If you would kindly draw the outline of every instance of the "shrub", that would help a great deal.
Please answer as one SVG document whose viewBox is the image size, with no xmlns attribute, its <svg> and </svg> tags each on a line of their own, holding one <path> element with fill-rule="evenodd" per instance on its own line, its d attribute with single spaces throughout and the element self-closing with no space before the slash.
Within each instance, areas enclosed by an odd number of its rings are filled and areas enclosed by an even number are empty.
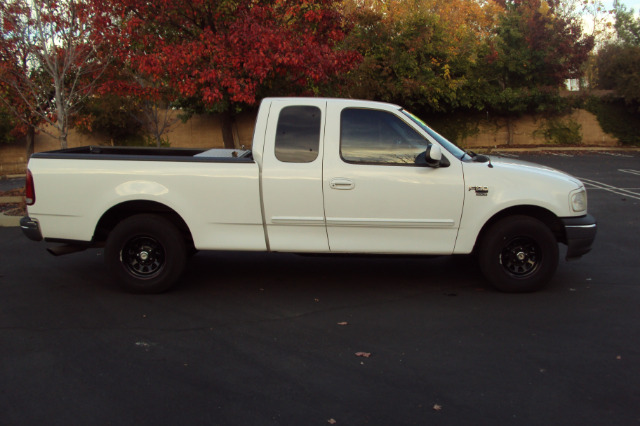
<svg viewBox="0 0 640 426">
<path fill-rule="evenodd" d="M 586 105 L 587 110 L 596 115 L 600 125 L 604 131 L 615 136 L 619 140 L 622 145 L 640 145 L 640 113 L 638 113 L 638 105 L 634 104 L 629 105 L 623 99 L 609 98 L 602 98 L 592 97 L 587 100 Z"/>
<path fill-rule="evenodd" d="M 557 117 L 546 119 L 543 125 L 541 131 L 546 141 L 552 143 L 560 145 L 579 145 L 582 141 L 582 134 L 581 130 L 582 126 L 574 120 L 570 118 L 565 119 Z"/>
</svg>

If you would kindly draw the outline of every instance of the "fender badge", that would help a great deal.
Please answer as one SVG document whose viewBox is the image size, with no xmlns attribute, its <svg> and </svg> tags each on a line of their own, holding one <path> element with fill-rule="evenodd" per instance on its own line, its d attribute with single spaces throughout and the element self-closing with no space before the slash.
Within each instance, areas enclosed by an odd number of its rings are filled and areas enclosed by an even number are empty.
<svg viewBox="0 0 640 426">
<path fill-rule="evenodd" d="M 487 196 L 489 191 L 488 187 L 484 186 L 475 186 L 471 187 L 471 185 L 468 190 L 471 191 L 475 191 L 477 197 L 478 196 Z"/>
</svg>

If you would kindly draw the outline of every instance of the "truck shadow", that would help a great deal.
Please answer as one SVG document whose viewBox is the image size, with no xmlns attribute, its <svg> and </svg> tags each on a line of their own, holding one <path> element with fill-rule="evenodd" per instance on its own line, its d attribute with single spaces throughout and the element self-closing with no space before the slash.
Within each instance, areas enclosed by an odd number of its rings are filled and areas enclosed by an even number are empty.
<svg viewBox="0 0 640 426">
<path fill-rule="evenodd" d="M 189 259 L 184 273 L 179 283 L 165 294 L 169 296 L 180 295 L 185 297 L 222 298 L 229 296 L 241 298 L 245 295 L 266 292 L 291 296 L 298 295 L 305 297 L 322 294 L 344 295 L 348 293 L 355 296 L 365 294 L 384 293 L 388 295 L 414 293 L 430 293 L 453 294 L 463 289 L 493 291 L 484 279 L 474 258 L 467 256 L 442 256 L 438 257 L 402 256 L 312 256 L 280 253 L 238 252 L 200 252 Z M 49 277 L 53 284 L 90 292 L 124 293 L 113 280 L 103 261 L 102 250 L 88 250 L 84 252 L 56 258 L 45 256 L 47 263 L 55 266 L 57 273 Z"/>
<path fill-rule="evenodd" d="M 466 256 L 419 257 L 387 256 L 311 256 L 276 253 L 251 253 L 205 252 L 196 254 L 188 263 L 186 273 L 175 291 L 196 292 L 207 289 L 214 289 L 219 292 L 252 291 L 262 291 L 268 288 L 273 290 L 301 292 L 322 290 L 327 291 L 357 292 L 374 290 L 381 291 L 395 291 L 399 289 L 415 291 L 451 291 L 463 287 L 486 287 L 474 258 Z"/>
</svg>

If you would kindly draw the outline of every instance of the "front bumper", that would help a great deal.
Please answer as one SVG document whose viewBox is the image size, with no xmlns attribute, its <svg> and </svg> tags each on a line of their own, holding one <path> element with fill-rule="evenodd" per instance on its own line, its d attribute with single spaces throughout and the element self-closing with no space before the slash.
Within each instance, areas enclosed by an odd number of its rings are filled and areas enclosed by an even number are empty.
<svg viewBox="0 0 640 426">
<path fill-rule="evenodd" d="M 40 229 L 39 224 L 36 220 L 34 220 L 29 217 L 22 217 L 20 221 L 20 226 L 25 236 L 34 241 L 42 241 L 43 237 Z"/>
<path fill-rule="evenodd" d="M 577 259 L 590 251 L 597 232 L 597 224 L 595 218 L 590 215 L 574 218 L 565 218 L 561 219 L 565 229 L 566 241 L 568 248 L 566 256 L 567 260 Z"/>
</svg>

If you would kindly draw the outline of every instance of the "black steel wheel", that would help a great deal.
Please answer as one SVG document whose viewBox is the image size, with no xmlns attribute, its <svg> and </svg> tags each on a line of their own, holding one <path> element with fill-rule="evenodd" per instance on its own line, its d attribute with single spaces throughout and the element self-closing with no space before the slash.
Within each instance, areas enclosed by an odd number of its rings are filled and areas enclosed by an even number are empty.
<svg viewBox="0 0 640 426">
<path fill-rule="evenodd" d="M 558 247 L 556 239 L 550 229 L 542 222 L 534 218 L 526 216 L 511 216 L 494 223 L 486 232 L 479 246 L 478 258 L 481 269 L 488 281 L 499 290 L 507 292 L 531 292 L 541 289 L 550 281 L 558 266 Z"/>
<path fill-rule="evenodd" d="M 537 271 L 541 264 L 541 249 L 535 240 L 531 238 L 519 236 L 506 243 L 500 254 L 500 262 L 507 273 L 516 278 L 524 278 L 533 274 Z"/>
<path fill-rule="evenodd" d="M 138 293 L 158 293 L 166 291 L 178 281 L 186 264 L 186 244 L 183 236 L 177 228 L 168 220 L 158 215 L 140 214 L 128 218 L 119 223 L 109 235 L 105 249 L 105 262 L 109 270 L 122 287 L 131 292 Z"/>
<path fill-rule="evenodd" d="M 137 236 L 126 242 L 121 252 L 121 261 L 130 274 L 143 279 L 148 279 L 156 276 L 161 273 L 165 262 L 165 253 L 161 243 L 151 236 L 142 235 L 144 236 Z"/>
</svg>

